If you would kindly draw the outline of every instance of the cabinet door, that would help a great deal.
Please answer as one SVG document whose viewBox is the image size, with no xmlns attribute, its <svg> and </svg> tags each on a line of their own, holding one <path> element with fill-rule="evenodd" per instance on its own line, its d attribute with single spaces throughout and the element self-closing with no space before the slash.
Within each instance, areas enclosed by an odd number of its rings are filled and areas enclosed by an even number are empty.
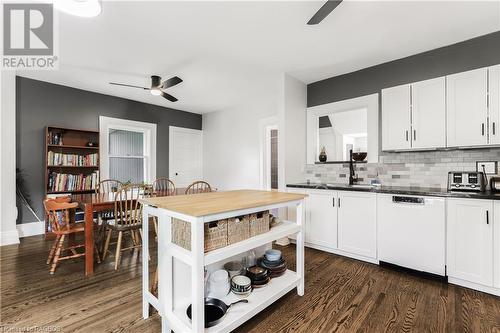
<svg viewBox="0 0 500 333">
<path fill-rule="evenodd" d="M 376 195 L 371 193 L 355 192 L 346 192 L 342 191 L 337 195 L 339 196 L 338 205 L 338 248 L 343 251 L 370 258 L 376 258 Z"/>
<path fill-rule="evenodd" d="M 487 107 L 487 68 L 484 68 L 447 76 L 447 147 L 484 145 L 488 144 Z"/>
<path fill-rule="evenodd" d="M 337 197 L 337 192 L 335 192 L 320 190 L 322 192 L 308 191 L 308 196 L 306 199 L 306 224 L 305 241 L 310 244 L 318 245 L 330 248 L 337 248 L 337 209 L 336 205 Z"/>
<path fill-rule="evenodd" d="M 382 150 L 393 150 L 410 149 L 411 145 L 410 138 L 410 85 L 409 84 L 381 90 L 382 91 Z"/>
<path fill-rule="evenodd" d="M 447 266 L 448 276 L 487 286 L 493 286 L 493 202 L 489 200 L 463 199 L 448 199 L 447 244 Z"/>
<path fill-rule="evenodd" d="M 423 81 L 412 84 L 411 96 L 412 104 L 412 110 L 411 114 L 412 120 L 412 148 L 418 149 L 429 148 L 441 148 L 446 146 L 446 93 L 445 76 L 439 78 Z"/>
<path fill-rule="evenodd" d="M 494 280 L 494 287 L 500 288 L 500 201 L 494 201 L 494 222 L 493 226 L 494 234 L 494 238 L 493 242 L 494 246 L 493 258 Z"/>
<path fill-rule="evenodd" d="M 499 130 L 500 122 L 500 65 L 489 67 L 489 113 L 490 125 L 489 134 L 490 144 L 500 145 L 500 134 Z"/>
</svg>

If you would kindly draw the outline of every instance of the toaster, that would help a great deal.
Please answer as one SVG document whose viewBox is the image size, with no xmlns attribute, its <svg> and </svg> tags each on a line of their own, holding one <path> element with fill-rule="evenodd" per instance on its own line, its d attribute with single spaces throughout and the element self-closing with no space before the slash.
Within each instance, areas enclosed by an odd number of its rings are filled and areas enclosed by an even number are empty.
<svg viewBox="0 0 500 333">
<path fill-rule="evenodd" d="M 486 187 L 486 178 L 484 172 L 474 171 L 469 172 L 465 171 L 450 171 L 448 174 L 448 190 L 453 191 L 485 191 Z"/>
</svg>

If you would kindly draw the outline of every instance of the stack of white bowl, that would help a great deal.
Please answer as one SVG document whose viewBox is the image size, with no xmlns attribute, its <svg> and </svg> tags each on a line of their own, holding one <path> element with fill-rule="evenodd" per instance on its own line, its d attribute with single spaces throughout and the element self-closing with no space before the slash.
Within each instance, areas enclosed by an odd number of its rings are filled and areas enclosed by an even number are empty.
<svg viewBox="0 0 500 333">
<path fill-rule="evenodd" d="M 225 270 L 216 270 L 210 274 L 209 283 L 209 289 L 208 296 L 214 298 L 222 298 L 228 294 L 230 290 L 230 281 L 228 272 Z"/>
</svg>

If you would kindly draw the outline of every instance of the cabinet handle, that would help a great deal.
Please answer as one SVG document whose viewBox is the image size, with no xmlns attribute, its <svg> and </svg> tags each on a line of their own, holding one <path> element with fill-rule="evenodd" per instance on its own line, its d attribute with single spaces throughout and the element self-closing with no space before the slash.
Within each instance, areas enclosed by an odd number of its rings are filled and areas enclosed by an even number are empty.
<svg viewBox="0 0 500 333">
<path fill-rule="evenodd" d="M 335 199 L 334 197 L 332 201 L 333 207 L 335 207 Z"/>
<path fill-rule="evenodd" d="M 406 141 L 408 141 L 408 130 L 406 130 Z"/>
<path fill-rule="evenodd" d="M 492 122 L 492 134 L 495 135 L 496 135 L 496 129 L 495 122 Z"/>
<path fill-rule="evenodd" d="M 482 136 L 486 135 L 485 134 L 484 122 L 483 124 L 482 122 Z"/>
<path fill-rule="evenodd" d="M 486 222 L 489 226 L 489 212 L 487 209 L 486 214 Z"/>
<path fill-rule="evenodd" d="M 414 130 L 414 141 L 416 141 L 416 130 Z"/>
<path fill-rule="evenodd" d="M 340 205 L 341 201 L 340 196 L 338 199 L 338 208 L 340 208 L 341 204 Z"/>
</svg>

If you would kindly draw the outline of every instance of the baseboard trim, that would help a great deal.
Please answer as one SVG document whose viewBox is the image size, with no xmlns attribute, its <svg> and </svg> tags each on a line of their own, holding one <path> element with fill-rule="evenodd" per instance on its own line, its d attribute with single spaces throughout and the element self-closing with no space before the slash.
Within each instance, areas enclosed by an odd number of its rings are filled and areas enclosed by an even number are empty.
<svg viewBox="0 0 500 333">
<path fill-rule="evenodd" d="M 45 224 L 42 220 L 42 222 L 35 222 L 19 224 L 17 225 L 17 229 L 20 238 L 43 234 L 44 234 L 45 230 Z"/>
<path fill-rule="evenodd" d="M 374 258 L 371 258 L 351 253 L 336 249 L 334 249 L 320 245 L 305 242 L 304 246 L 311 248 L 322 251 L 346 257 L 353 259 L 362 261 L 377 265 L 379 265 L 379 260 Z M 296 244 L 296 240 L 290 238 L 291 243 Z"/>
<path fill-rule="evenodd" d="M 449 283 L 476 290 L 490 294 L 497 296 L 500 296 L 500 288 L 490 287 L 491 286 L 486 286 L 471 282 L 448 276 L 448 281 Z"/>
<path fill-rule="evenodd" d="M 19 240 L 18 231 L 16 228 L 15 230 L 0 232 L 0 246 L 10 245 L 15 244 L 19 244 Z"/>
</svg>

